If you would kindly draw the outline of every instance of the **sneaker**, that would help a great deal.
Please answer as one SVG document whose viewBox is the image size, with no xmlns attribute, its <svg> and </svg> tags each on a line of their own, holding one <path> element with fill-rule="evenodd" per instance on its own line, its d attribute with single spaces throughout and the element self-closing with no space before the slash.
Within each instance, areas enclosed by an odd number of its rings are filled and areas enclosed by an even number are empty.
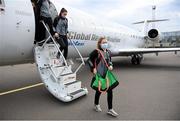
<svg viewBox="0 0 180 121">
<path fill-rule="evenodd" d="M 72 59 L 68 59 L 66 60 L 68 65 L 74 65 L 74 61 L 73 63 Z"/>
<path fill-rule="evenodd" d="M 102 112 L 102 110 L 100 106 L 101 105 L 95 105 L 94 109 L 95 109 L 96 112 Z"/>
<path fill-rule="evenodd" d="M 117 117 L 119 114 L 114 111 L 115 110 L 111 109 L 109 110 L 108 110 L 107 114 L 108 114 L 112 116 Z"/>
</svg>

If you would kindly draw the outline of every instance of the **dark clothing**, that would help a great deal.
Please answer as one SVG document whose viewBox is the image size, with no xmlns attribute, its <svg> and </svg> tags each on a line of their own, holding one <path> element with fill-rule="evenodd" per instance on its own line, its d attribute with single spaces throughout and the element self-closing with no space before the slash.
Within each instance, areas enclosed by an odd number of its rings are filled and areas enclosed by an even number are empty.
<svg viewBox="0 0 180 121">
<path fill-rule="evenodd" d="M 107 67 L 102 57 L 98 51 L 99 50 L 95 50 L 90 54 L 89 61 L 90 59 L 89 64 L 92 72 L 94 68 L 96 68 L 100 75 L 101 75 L 104 79 L 107 71 Z M 111 54 L 112 53 L 108 50 L 105 52 L 101 51 L 101 52 L 104 56 L 108 65 L 108 66 L 112 65 Z"/>
<path fill-rule="evenodd" d="M 47 18 L 51 18 L 50 8 L 50 4 L 49 0 L 42 0 L 42 4 L 40 10 L 40 16 L 46 17 Z"/>
<path fill-rule="evenodd" d="M 112 103 L 113 101 L 113 91 L 112 90 L 108 90 L 107 93 L 107 99 L 108 105 L 108 109 L 112 109 L 113 107 Z M 101 93 L 102 92 L 96 91 L 95 96 L 94 104 L 97 105 L 99 105 L 99 101 Z"/>
<path fill-rule="evenodd" d="M 47 17 L 49 18 L 41 16 L 41 21 L 42 19 L 45 23 L 46 24 L 47 24 L 50 30 L 51 35 L 53 36 L 55 33 L 53 29 L 53 22 L 51 17 Z M 42 30 L 45 31 L 43 36 L 45 39 L 46 30 Z M 45 28 L 44 27 L 44 29 L 45 29 Z"/>
<path fill-rule="evenodd" d="M 44 8 L 44 6 L 43 2 L 45 1 L 49 3 L 50 4 L 49 0 L 38 0 L 38 2 L 36 4 L 36 26 L 37 24 L 36 31 L 36 41 L 39 41 L 37 42 L 44 40 L 46 36 L 46 30 L 42 23 L 39 21 L 43 20 L 45 23 L 46 24 L 47 24 L 50 30 L 51 35 L 53 36 L 55 33 L 53 29 L 53 22 L 51 17 L 44 16 L 44 14 L 43 15 L 41 10 L 43 10 L 43 12 L 46 12 L 41 8 Z M 49 8 L 47 7 L 46 7 L 47 9 Z M 49 11 L 48 9 L 47 11 Z M 49 14 L 48 12 L 47 14 Z"/>
<path fill-rule="evenodd" d="M 101 55 L 99 56 L 101 57 L 100 62 L 96 65 L 97 73 L 101 75 L 101 77 L 105 78 L 106 74 L 108 70 L 108 66 L 110 65 L 105 65 L 108 63 L 105 63 L 109 61 L 109 57 L 108 52 L 106 52 L 102 51 L 101 54 L 103 55 L 104 59 L 103 59 Z M 104 61 L 105 58 L 106 62 Z"/>
<path fill-rule="evenodd" d="M 47 17 L 45 14 L 50 14 L 50 11 L 48 10 L 50 6 L 49 6 L 51 3 L 49 0 L 37 0 L 37 2 L 36 2 L 37 11 L 38 13 L 37 13 L 40 18 L 40 16 L 44 16 L 44 17 Z M 50 17 L 50 15 L 47 16 Z M 44 4 L 44 3 L 46 3 Z M 44 9 L 44 8 L 46 8 Z M 47 9 L 45 10 L 45 9 Z M 43 13 L 43 14 L 42 14 Z"/>
<path fill-rule="evenodd" d="M 68 20 L 69 19 L 65 18 L 59 16 L 55 18 L 53 26 L 55 27 L 57 33 L 61 35 L 67 35 L 68 31 Z"/>
<path fill-rule="evenodd" d="M 60 46 L 60 50 L 63 51 L 64 49 L 64 54 L 63 54 L 65 58 L 66 59 L 67 59 L 68 53 L 68 40 L 67 36 L 68 30 L 68 22 L 67 18 L 63 18 L 59 16 L 55 18 L 53 26 L 56 28 L 56 31 L 59 35 L 60 40 L 59 38 L 57 41 Z M 58 56 L 60 56 L 60 53 L 58 53 Z M 63 43 L 65 44 L 62 44 Z"/>
<path fill-rule="evenodd" d="M 68 40 L 66 34 L 65 36 L 61 35 L 60 34 L 60 39 L 57 40 L 58 44 L 61 45 L 61 42 L 59 41 L 63 41 L 65 45 L 64 47 L 60 46 L 61 53 L 64 49 L 64 54 L 63 54 L 65 58 L 66 59 L 67 59 L 68 53 Z M 58 52 L 58 56 L 60 56 L 60 52 Z"/>
<path fill-rule="evenodd" d="M 92 72 L 95 67 L 97 69 L 97 73 L 99 73 L 103 79 L 104 77 L 105 79 L 106 74 L 108 70 L 108 67 L 112 65 L 111 54 L 109 50 L 108 49 L 105 53 L 103 50 L 100 50 L 102 54 L 101 56 L 100 52 L 98 50 L 94 50 L 90 55 L 89 60 L 89 64 Z M 114 107 L 112 106 L 113 100 L 113 94 L 112 89 L 108 89 L 107 91 L 107 95 L 108 109 L 112 109 Z M 101 93 L 99 90 L 96 90 L 94 102 L 95 105 L 98 105 L 99 104 L 99 100 Z M 104 58 L 107 61 L 105 62 L 102 57 L 102 56 L 103 54 Z M 95 77 L 93 77 L 91 85 L 93 82 L 94 79 L 95 81 Z"/>
</svg>

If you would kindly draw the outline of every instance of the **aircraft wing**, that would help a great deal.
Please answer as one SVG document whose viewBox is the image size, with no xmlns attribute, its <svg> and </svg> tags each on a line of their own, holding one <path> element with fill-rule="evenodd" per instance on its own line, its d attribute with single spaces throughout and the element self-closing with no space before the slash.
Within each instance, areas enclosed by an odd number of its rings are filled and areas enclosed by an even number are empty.
<svg viewBox="0 0 180 121">
<path fill-rule="evenodd" d="M 116 54 L 121 55 L 128 56 L 134 54 L 146 54 L 151 53 L 166 52 L 171 52 L 175 51 L 173 52 L 180 51 L 180 48 L 133 48 L 131 49 L 118 49 L 118 53 L 116 50 Z"/>
<path fill-rule="evenodd" d="M 133 23 L 134 24 L 141 24 L 147 22 L 147 23 L 160 22 L 165 21 L 169 21 L 169 19 L 161 19 L 157 20 L 151 20 L 141 21 Z"/>
</svg>

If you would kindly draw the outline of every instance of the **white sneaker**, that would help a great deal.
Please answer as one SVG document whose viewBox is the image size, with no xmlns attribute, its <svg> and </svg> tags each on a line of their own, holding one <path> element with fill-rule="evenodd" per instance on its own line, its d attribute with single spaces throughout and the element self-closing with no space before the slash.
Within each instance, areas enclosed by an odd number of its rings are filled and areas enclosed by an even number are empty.
<svg viewBox="0 0 180 121">
<path fill-rule="evenodd" d="M 94 109 L 96 110 L 94 111 L 101 112 L 102 112 L 102 110 L 100 106 L 101 105 L 95 105 Z"/>
<path fill-rule="evenodd" d="M 67 59 L 68 65 L 74 65 L 74 63 L 72 59 L 68 59 L 68 61 Z"/>
<path fill-rule="evenodd" d="M 112 116 L 117 117 L 119 114 L 114 111 L 115 110 L 111 109 L 109 110 L 108 110 L 107 114 L 108 114 Z"/>
</svg>

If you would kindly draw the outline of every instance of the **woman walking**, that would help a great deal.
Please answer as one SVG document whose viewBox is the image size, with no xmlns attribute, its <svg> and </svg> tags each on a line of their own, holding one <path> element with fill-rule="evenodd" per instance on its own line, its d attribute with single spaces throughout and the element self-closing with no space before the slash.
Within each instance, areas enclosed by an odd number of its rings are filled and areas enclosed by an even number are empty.
<svg viewBox="0 0 180 121">
<path fill-rule="evenodd" d="M 91 87 L 96 90 L 94 102 L 95 107 L 95 111 L 99 112 L 103 111 L 102 110 L 99 103 L 99 99 L 101 94 L 105 92 L 107 92 L 108 110 L 107 114 L 108 114 L 115 117 L 118 116 L 118 112 L 117 114 L 113 109 L 113 90 L 119 83 L 115 77 L 111 72 L 113 69 L 113 67 L 111 59 L 111 54 L 109 50 L 108 49 L 108 42 L 106 38 L 102 37 L 98 40 L 97 47 L 97 49 L 93 51 L 90 55 L 88 62 L 91 68 L 91 70 L 94 74 L 95 75 L 92 80 Z"/>
</svg>

